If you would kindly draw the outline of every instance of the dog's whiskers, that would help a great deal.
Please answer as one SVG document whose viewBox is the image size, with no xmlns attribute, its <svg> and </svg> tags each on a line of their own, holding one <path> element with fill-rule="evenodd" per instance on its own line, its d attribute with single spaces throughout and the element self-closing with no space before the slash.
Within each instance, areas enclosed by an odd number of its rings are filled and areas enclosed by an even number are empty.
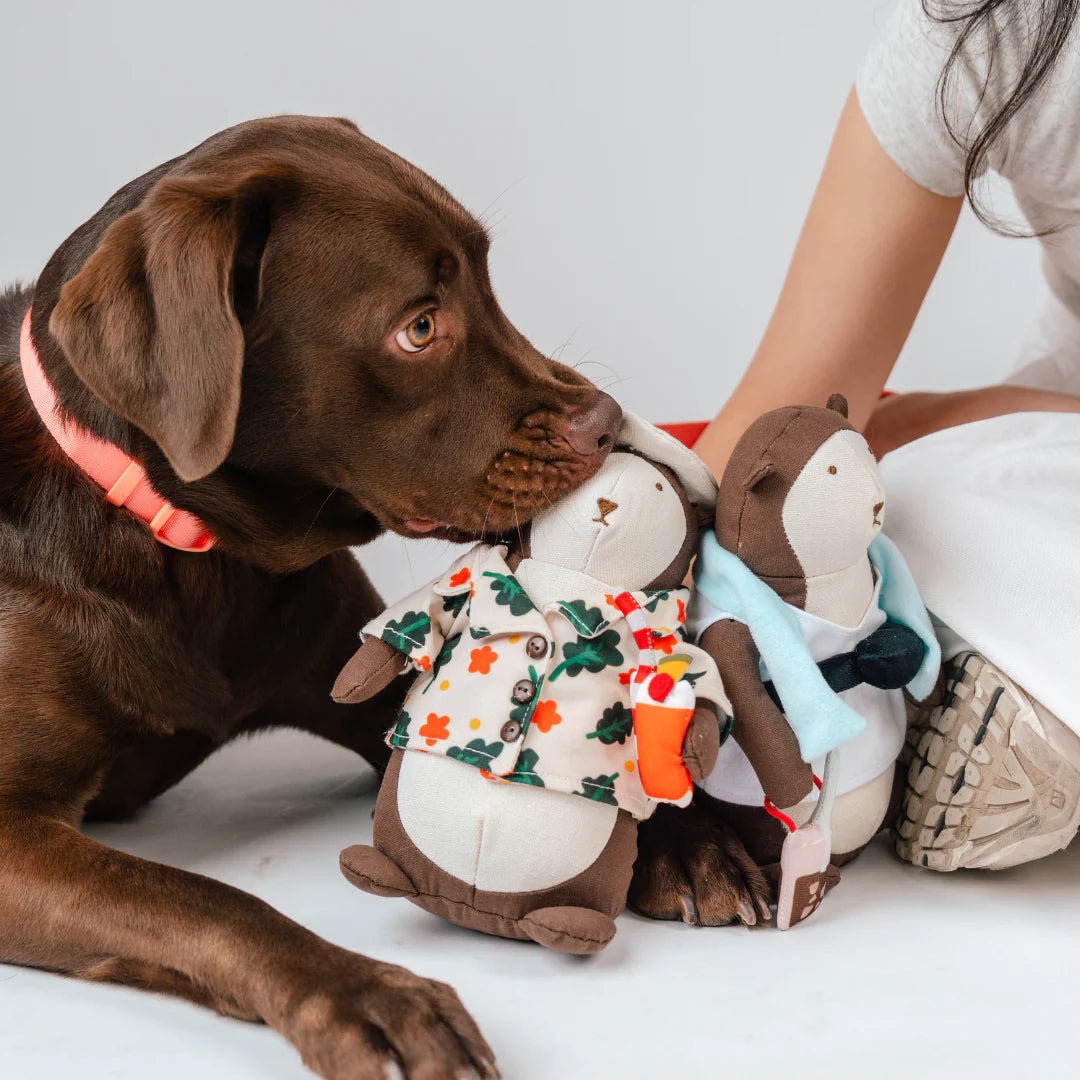
<svg viewBox="0 0 1080 1080">
<path fill-rule="evenodd" d="M 337 492 L 340 489 L 335 485 L 320 505 L 315 514 L 304 535 L 302 543 L 306 543 L 321 513 L 331 499 Z"/>
<path fill-rule="evenodd" d="M 523 174 L 509 184 L 476 216 L 482 221 L 490 210 L 514 187 L 526 178 L 526 174 Z"/>
<path fill-rule="evenodd" d="M 487 524 L 491 510 L 497 497 L 497 493 L 493 494 L 485 512 L 480 533 L 481 540 L 486 536 Z"/>
<path fill-rule="evenodd" d="M 564 516 L 560 510 L 556 501 L 553 501 L 549 494 L 544 490 L 540 488 L 540 494 L 548 504 L 548 508 L 553 511 L 561 522 L 569 529 L 573 531 L 575 526 L 571 521 Z"/>
<path fill-rule="evenodd" d="M 606 392 L 610 388 L 618 385 L 629 380 L 629 376 L 623 376 L 621 377 L 615 377 L 609 380 L 602 385 L 598 384 L 598 387 Z"/>
<path fill-rule="evenodd" d="M 413 587 L 417 587 L 417 583 L 415 571 L 412 564 L 409 549 L 408 540 L 404 537 L 400 537 L 401 542 Z"/>
<path fill-rule="evenodd" d="M 575 327 L 568 338 L 560 345 L 553 350 L 549 357 L 552 362 L 559 362 L 561 355 L 573 342 L 574 337 L 580 327 Z M 576 368 L 578 365 L 572 365 Z"/>
<path fill-rule="evenodd" d="M 605 368 L 610 375 L 614 377 L 618 374 L 615 369 L 605 362 L 600 360 L 588 359 L 589 354 L 592 350 L 587 350 L 580 360 L 571 365 L 576 371 L 582 367 L 588 365 L 595 365 Z"/>
<path fill-rule="evenodd" d="M 587 363 L 600 364 L 612 370 L 609 366 L 601 361 L 589 360 L 587 358 L 591 355 L 592 349 L 587 348 L 580 359 L 571 366 L 576 370 Z"/>
<path fill-rule="evenodd" d="M 512 491 L 511 498 L 515 522 L 515 529 L 517 534 L 519 546 L 519 550 L 524 551 L 524 544 L 516 501 L 516 495 Z"/>
</svg>

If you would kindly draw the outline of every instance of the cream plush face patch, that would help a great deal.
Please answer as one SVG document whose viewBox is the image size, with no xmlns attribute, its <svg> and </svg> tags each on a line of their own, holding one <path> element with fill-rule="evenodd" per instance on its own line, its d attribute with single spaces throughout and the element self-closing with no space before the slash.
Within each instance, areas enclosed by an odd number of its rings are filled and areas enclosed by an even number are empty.
<svg viewBox="0 0 1080 1080">
<path fill-rule="evenodd" d="M 681 499 L 666 476 L 646 460 L 632 453 L 614 452 L 591 479 L 552 508 L 534 517 L 531 529 L 530 553 L 532 558 L 550 562 L 606 582 L 619 582 L 624 588 L 641 589 L 661 575 L 675 561 L 686 538 L 686 519 Z"/>
<path fill-rule="evenodd" d="M 884 490 L 875 460 L 864 439 L 855 431 L 841 430 L 829 437 L 812 455 L 790 488 L 783 506 L 782 523 L 789 542 L 807 578 L 833 573 L 847 568 L 865 557 L 868 546 L 880 530 L 884 511 Z"/>
</svg>

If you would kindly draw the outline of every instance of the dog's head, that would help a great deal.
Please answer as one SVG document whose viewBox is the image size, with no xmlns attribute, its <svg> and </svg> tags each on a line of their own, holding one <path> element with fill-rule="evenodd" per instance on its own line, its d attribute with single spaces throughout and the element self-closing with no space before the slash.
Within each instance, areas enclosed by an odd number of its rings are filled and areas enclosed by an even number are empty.
<svg viewBox="0 0 1080 1080">
<path fill-rule="evenodd" d="M 124 189 L 52 258 L 35 294 L 34 334 L 64 406 L 104 435 L 124 444 L 146 462 L 154 484 L 176 503 L 199 513 L 225 545 L 278 570 L 306 565 L 334 548 L 367 540 L 382 528 L 461 540 L 507 532 L 592 475 L 610 450 L 621 416 L 617 404 L 574 371 L 543 356 L 509 323 L 494 295 L 487 269 L 488 238 L 482 225 L 431 178 L 337 118 L 277 117 L 231 128 Z"/>
</svg>

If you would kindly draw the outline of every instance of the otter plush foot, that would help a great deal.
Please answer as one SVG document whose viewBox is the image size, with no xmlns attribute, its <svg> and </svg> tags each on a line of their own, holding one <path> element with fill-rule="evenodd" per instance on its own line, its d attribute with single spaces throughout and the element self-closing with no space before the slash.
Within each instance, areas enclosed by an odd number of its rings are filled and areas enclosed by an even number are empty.
<svg viewBox="0 0 1080 1080">
<path fill-rule="evenodd" d="M 538 908 L 518 920 L 518 926 L 536 942 L 553 950 L 580 955 L 586 955 L 600 951 L 610 942 L 616 931 L 615 920 L 600 912 L 585 908 L 569 906 Z"/>
<path fill-rule="evenodd" d="M 731 827 L 708 806 L 708 797 L 698 792 L 692 805 L 681 810 L 662 805 L 639 829 L 638 854 L 628 899 L 629 905 L 639 913 L 653 919 L 680 920 L 693 925 L 718 926 L 739 921 L 748 927 L 771 920 L 770 905 L 774 891 Z"/>
<path fill-rule="evenodd" d="M 384 897 L 413 897 L 418 895 L 418 890 L 402 869 L 389 858 L 374 848 L 366 845 L 354 845 L 342 851 L 340 857 L 340 869 L 348 881 L 365 892 Z"/>
</svg>

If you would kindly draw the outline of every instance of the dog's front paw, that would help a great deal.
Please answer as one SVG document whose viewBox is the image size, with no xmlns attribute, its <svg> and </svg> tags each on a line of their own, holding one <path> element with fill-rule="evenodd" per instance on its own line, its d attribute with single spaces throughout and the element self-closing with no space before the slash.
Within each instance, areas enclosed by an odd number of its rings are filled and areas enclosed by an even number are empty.
<svg viewBox="0 0 1080 1080">
<path fill-rule="evenodd" d="M 493 1053 L 451 986 L 418 976 L 403 968 L 341 951 L 319 980 L 318 988 L 299 995 L 289 1009 L 283 1031 L 299 1051 L 305 1064 L 325 1080 L 385 1080 L 392 1077 L 450 1080 L 498 1077 Z"/>
<path fill-rule="evenodd" d="M 739 921 L 748 926 L 768 921 L 773 890 L 732 829 L 709 808 L 696 802 L 683 810 L 663 805 L 639 828 L 639 851 L 628 898 L 629 906 L 652 919 L 681 920 L 692 925 L 717 926 Z"/>
</svg>

